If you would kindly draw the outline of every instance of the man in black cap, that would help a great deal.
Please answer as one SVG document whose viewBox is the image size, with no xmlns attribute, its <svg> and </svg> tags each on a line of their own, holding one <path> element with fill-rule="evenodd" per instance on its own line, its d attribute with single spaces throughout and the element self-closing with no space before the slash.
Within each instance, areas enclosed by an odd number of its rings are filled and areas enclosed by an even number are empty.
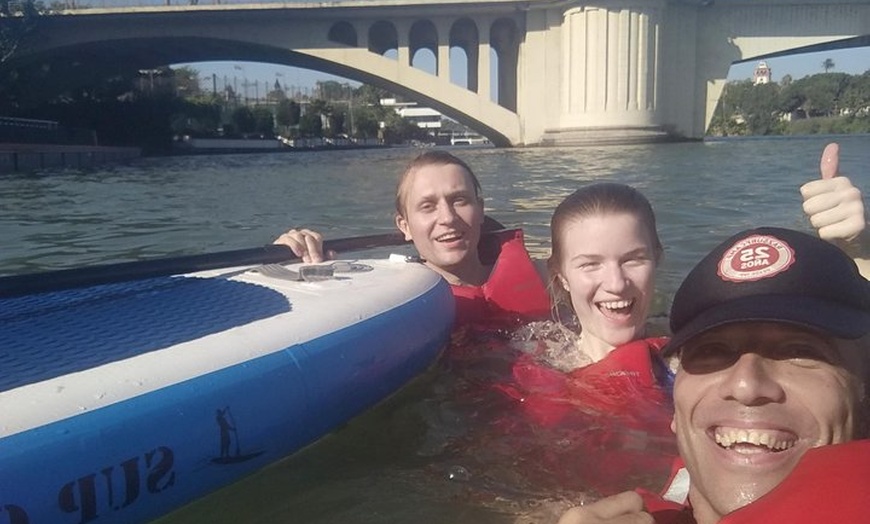
<svg viewBox="0 0 870 524">
<path fill-rule="evenodd" d="M 825 522 L 867 522 L 870 491 L 870 441 L 861 439 L 867 437 L 866 390 L 870 352 L 870 283 L 860 275 L 854 262 L 841 249 L 815 237 L 787 229 L 763 228 L 738 233 L 714 249 L 689 274 L 675 295 L 670 318 L 673 337 L 664 352 L 680 358 L 674 389 L 675 416 L 672 423 L 683 463 L 662 496 L 641 491 L 623 493 L 565 513 L 559 524 L 638 522 L 674 523 Z"/>
</svg>

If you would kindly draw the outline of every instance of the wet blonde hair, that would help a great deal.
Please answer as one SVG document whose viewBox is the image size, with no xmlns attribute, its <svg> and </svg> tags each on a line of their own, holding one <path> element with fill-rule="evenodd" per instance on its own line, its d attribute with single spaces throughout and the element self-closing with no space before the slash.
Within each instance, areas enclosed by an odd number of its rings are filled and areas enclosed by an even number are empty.
<svg viewBox="0 0 870 524">
<path fill-rule="evenodd" d="M 548 284 L 554 309 L 557 313 L 560 306 L 572 307 L 569 294 L 559 282 L 562 259 L 565 249 L 562 237 L 567 225 L 577 220 L 597 215 L 620 214 L 628 214 L 634 216 L 645 229 L 652 242 L 655 263 L 659 261 L 663 248 L 657 232 L 655 216 L 651 205 L 644 195 L 631 186 L 615 183 L 595 183 L 577 190 L 562 201 L 557 207 L 551 219 L 551 255 L 547 262 L 549 275 Z"/>
<path fill-rule="evenodd" d="M 423 167 L 431 165 L 457 165 L 464 169 L 470 177 L 473 185 L 476 199 L 481 200 L 482 188 L 477 178 L 469 166 L 461 159 L 447 152 L 439 150 L 431 150 L 420 154 L 411 161 L 400 175 L 397 183 L 395 204 L 397 214 L 402 217 L 406 217 L 407 182 L 411 174 Z"/>
</svg>

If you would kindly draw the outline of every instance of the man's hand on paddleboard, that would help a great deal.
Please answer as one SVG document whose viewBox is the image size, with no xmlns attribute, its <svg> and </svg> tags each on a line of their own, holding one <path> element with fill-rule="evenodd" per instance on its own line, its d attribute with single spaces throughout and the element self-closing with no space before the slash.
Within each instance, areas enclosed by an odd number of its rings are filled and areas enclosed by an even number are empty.
<svg viewBox="0 0 870 524">
<path fill-rule="evenodd" d="M 335 253 L 331 251 L 324 254 L 323 249 L 323 240 L 321 235 L 314 231 L 306 229 L 291 229 L 286 232 L 274 240 L 273 244 L 287 245 L 304 263 L 318 263 L 322 262 L 326 259 L 335 259 Z"/>
</svg>

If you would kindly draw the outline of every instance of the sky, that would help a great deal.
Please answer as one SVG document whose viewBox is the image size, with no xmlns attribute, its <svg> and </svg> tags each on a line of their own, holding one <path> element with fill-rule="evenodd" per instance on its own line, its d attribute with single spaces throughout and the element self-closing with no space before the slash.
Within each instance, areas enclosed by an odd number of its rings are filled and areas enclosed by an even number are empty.
<svg viewBox="0 0 870 524">
<path fill-rule="evenodd" d="M 827 58 L 831 58 L 835 65 L 831 72 L 838 72 L 850 74 L 861 74 L 870 69 L 870 46 L 849 49 L 833 50 L 766 59 L 765 60 L 772 73 L 772 81 L 779 82 L 787 73 L 796 80 L 806 76 L 825 72 L 821 65 Z M 740 80 L 751 79 L 758 60 L 752 60 L 747 62 L 732 65 L 728 76 L 728 80 Z"/>
<path fill-rule="evenodd" d="M 316 82 L 331 80 L 349 83 L 356 86 L 358 82 L 316 71 L 264 63 L 244 62 L 202 62 L 189 64 L 177 64 L 172 67 L 187 65 L 199 71 L 203 88 L 211 90 L 213 73 L 219 91 L 224 84 L 233 85 L 237 92 L 243 92 L 246 80 L 250 96 L 263 95 L 266 84 L 271 89 L 276 80 L 285 87 L 307 93 L 312 93 Z M 832 71 L 853 74 L 861 74 L 870 69 L 870 47 L 855 48 L 825 51 L 765 59 L 772 72 L 772 81 L 779 82 L 785 74 L 791 75 L 793 79 L 799 79 L 805 76 L 824 72 L 822 65 L 825 59 L 831 58 L 835 65 Z M 732 65 L 727 80 L 738 80 L 751 79 L 757 60 L 752 60 L 744 63 Z M 451 63 L 454 67 L 451 76 L 456 83 L 464 84 L 464 55 L 460 52 L 457 57 L 451 54 Z M 419 67 L 434 73 L 434 56 L 424 56 L 419 58 Z"/>
</svg>

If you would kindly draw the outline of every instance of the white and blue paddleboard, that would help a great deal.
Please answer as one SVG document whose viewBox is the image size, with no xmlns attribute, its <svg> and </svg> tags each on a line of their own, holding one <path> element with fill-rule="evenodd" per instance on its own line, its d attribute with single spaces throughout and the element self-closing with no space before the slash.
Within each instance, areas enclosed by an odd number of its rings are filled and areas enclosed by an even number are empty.
<svg viewBox="0 0 870 524">
<path fill-rule="evenodd" d="M 239 267 L 0 298 L 0 522 L 14 524 L 144 523 L 300 449 L 387 397 L 430 365 L 447 342 L 455 311 L 449 285 L 421 264 L 380 260 L 362 260 L 325 280 L 306 283 Z"/>
</svg>

